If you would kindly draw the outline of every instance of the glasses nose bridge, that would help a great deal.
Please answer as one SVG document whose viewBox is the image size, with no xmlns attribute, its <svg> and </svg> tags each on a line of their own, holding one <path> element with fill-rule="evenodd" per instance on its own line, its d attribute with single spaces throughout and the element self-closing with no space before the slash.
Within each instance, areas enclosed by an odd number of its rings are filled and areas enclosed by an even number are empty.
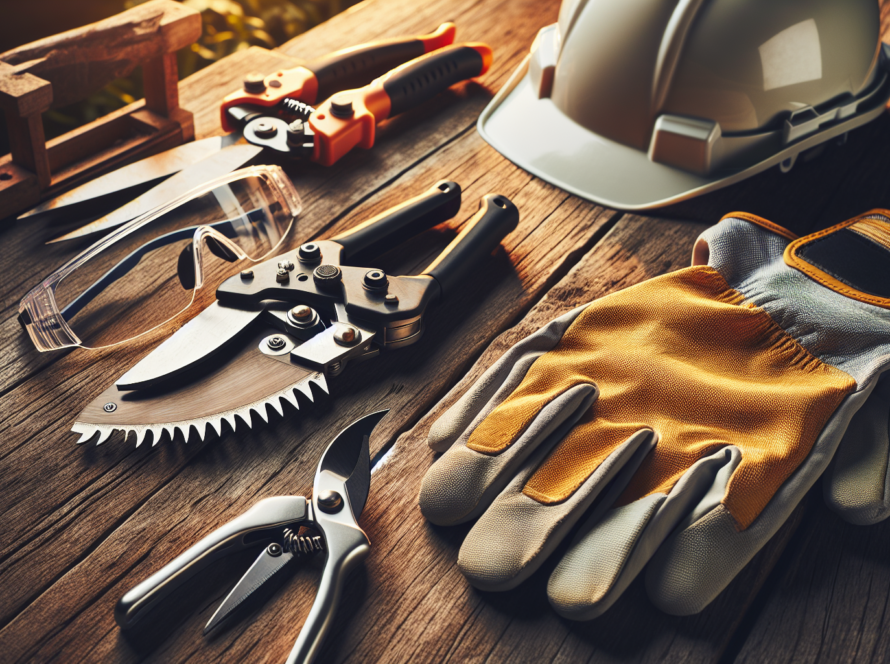
<svg viewBox="0 0 890 664">
<path fill-rule="evenodd" d="M 192 237 L 192 252 L 195 270 L 195 290 L 202 287 L 205 274 L 205 262 L 206 252 L 210 251 L 208 243 L 211 239 L 217 242 L 234 254 L 237 260 L 242 260 L 249 257 L 243 248 L 220 232 L 208 225 L 198 225 Z"/>
</svg>

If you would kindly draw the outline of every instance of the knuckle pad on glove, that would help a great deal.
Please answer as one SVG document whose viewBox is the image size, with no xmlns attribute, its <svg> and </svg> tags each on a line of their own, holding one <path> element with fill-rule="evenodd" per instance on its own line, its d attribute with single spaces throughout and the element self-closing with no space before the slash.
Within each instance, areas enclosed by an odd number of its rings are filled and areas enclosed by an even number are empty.
<svg viewBox="0 0 890 664">
<path fill-rule="evenodd" d="M 431 449 L 441 452 L 446 450 L 468 429 L 474 428 L 483 417 L 507 397 L 524 378 L 529 368 L 537 358 L 554 347 L 577 316 L 589 305 L 583 305 L 572 310 L 555 319 L 536 332 L 513 346 L 478 379 L 462 397 L 437 419 L 431 428 L 428 437 L 428 444 Z"/>
<path fill-rule="evenodd" d="M 610 502 L 621 490 L 642 459 L 651 449 L 653 438 L 651 430 L 638 431 L 615 450 L 571 497 L 559 504 L 543 504 L 524 494 L 522 488 L 528 477 L 544 456 L 539 452 L 527 465 L 526 470 L 515 478 L 484 513 L 467 536 L 460 550 L 458 566 L 472 585 L 483 590 L 507 590 L 519 584 L 536 570 L 564 538 L 598 496 L 607 488 L 604 502 Z"/>
<path fill-rule="evenodd" d="M 515 475 L 525 461 L 538 450 L 543 454 L 564 435 L 590 407 L 597 394 L 595 386 L 588 384 L 575 386 L 544 406 L 532 423 L 513 444 L 497 454 L 486 454 L 466 447 L 468 433 L 438 459 L 427 472 L 422 482 L 419 500 L 421 511 L 428 520 L 438 525 L 453 525 L 475 518 L 494 498 Z"/>
<path fill-rule="evenodd" d="M 555 610 L 568 619 L 588 620 L 599 616 L 613 604 L 676 526 L 694 513 L 718 503 L 724 494 L 730 477 L 741 461 L 741 454 L 737 447 L 727 447 L 696 462 L 667 494 L 652 494 L 629 504 L 612 509 L 601 520 L 594 514 L 582 528 L 569 550 L 552 574 L 548 587 L 548 596 Z"/>
</svg>

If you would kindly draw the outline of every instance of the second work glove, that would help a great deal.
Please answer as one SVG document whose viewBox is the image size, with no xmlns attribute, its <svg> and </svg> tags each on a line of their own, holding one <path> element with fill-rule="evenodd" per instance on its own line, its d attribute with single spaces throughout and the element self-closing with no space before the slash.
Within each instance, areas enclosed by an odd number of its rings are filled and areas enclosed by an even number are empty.
<svg viewBox="0 0 890 664">
<path fill-rule="evenodd" d="M 690 614 L 705 608 L 780 527 L 831 460 L 851 420 L 871 394 L 890 360 L 890 213 L 881 210 L 798 240 L 784 229 L 751 215 L 733 214 L 700 236 L 693 253 L 693 266 L 626 289 L 569 312 L 513 347 L 433 425 L 428 444 L 443 454 L 425 475 L 419 498 L 423 514 L 435 524 L 450 525 L 478 519 L 461 547 L 458 566 L 473 585 L 484 590 L 510 590 L 532 574 L 583 517 L 587 518 L 548 581 L 548 596 L 554 608 L 567 619 L 591 619 L 606 611 L 647 563 L 647 591 L 654 604 L 671 614 Z M 846 461 L 832 471 L 829 501 L 853 520 L 872 521 L 886 517 L 888 398 L 878 398 L 863 411 Z M 884 461 L 878 469 L 861 461 L 869 455 Z"/>
</svg>

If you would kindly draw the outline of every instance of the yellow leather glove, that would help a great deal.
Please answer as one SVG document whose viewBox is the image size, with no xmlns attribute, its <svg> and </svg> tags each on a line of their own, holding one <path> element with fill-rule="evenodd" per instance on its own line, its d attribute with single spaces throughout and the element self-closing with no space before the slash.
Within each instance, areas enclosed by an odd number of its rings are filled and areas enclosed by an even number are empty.
<svg viewBox="0 0 890 664">
<path fill-rule="evenodd" d="M 461 547 L 458 565 L 473 586 L 488 590 L 511 589 L 532 574 L 586 513 L 587 519 L 549 580 L 548 596 L 556 611 L 571 619 L 590 619 L 604 612 L 648 562 L 647 587 L 651 599 L 668 613 L 697 613 L 718 594 L 782 524 L 831 459 L 851 419 L 871 393 L 890 360 L 890 214 L 882 212 L 852 220 L 820 234 L 797 239 L 786 230 L 750 215 L 734 214 L 703 234 L 694 249 L 693 266 L 620 291 L 566 314 L 511 349 L 431 428 L 429 443 L 434 450 L 447 450 L 424 476 L 419 506 L 430 521 L 444 526 L 479 518 Z M 849 485 L 833 484 L 838 509 L 888 515 L 882 491 L 874 490 L 864 502 L 848 495 L 885 481 L 887 466 L 865 478 L 855 463 L 839 470 Z M 886 399 L 868 417 L 884 421 L 884 442 L 859 435 L 868 449 L 886 459 Z"/>
</svg>

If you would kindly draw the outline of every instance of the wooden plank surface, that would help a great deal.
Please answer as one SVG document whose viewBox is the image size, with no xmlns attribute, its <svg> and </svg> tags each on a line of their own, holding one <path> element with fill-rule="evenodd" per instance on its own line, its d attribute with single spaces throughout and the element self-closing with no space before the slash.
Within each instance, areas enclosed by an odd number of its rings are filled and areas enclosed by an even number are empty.
<svg viewBox="0 0 890 664">
<path fill-rule="evenodd" d="M 117 437 L 100 447 L 75 447 L 68 429 L 81 408 L 157 343 L 151 340 L 120 351 L 37 354 L 14 320 L 17 302 L 27 289 L 82 247 L 44 246 L 42 242 L 65 229 L 59 226 L 11 225 L 0 228 L 3 306 L 0 322 L 0 472 L 5 484 L 0 502 L 0 661 L 283 661 L 312 602 L 318 562 L 283 572 L 280 582 L 243 606 L 216 636 L 201 638 L 201 627 L 255 554 L 230 558 L 197 577 L 137 631 L 123 634 L 113 621 L 112 606 L 124 592 L 195 541 L 265 496 L 307 492 L 321 450 L 344 424 L 376 407 L 393 409 L 372 438 L 372 456 L 389 452 L 375 474 L 363 523 L 374 545 L 365 567 L 352 577 L 322 661 L 713 661 L 721 657 L 762 661 L 788 638 L 774 617 L 803 607 L 800 598 L 773 614 L 758 590 L 770 574 L 792 588 L 799 569 L 814 578 L 844 566 L 845 603 L 830 611 L 837 594 L 819 586 L 819 609 L 795 627 L 808 637 L 818 627 L 835 635 L 832 653 L 842 660 L 854 646 L 843 630 L 858 629 L 875 657 L 884 650 L 870 609 L 888 594 L 880 582 L 869 600 L 868 585 L 888 572 L 878 553 L 885 537 L 876 531 L 866 574 L 853 562 L 863 549 L 849 548 L 850 526 L 838 526 L 822 543 L 818 501 L 809 501 L 717 601 L 699 616 L 677 619 L 651 608 L 638 581 L 602 620 L 576 624 L 556 618 L 543 593 L 550 565 L 510 594 L 472 591 L 454 566 L 466 528 L 437 528 L 425 523 L 415 503 L 420 480 L 434 458 L 424 442 L 440 398 L 458 383 L 458 392 L 510 344 L 576 304 L 686 264 L 693 239 L 704 227 L 732 209 L 747 209 L 799 230 L 817 229 L 889 196 L 880 163 L 882 142 L 890 133 L 886 117 L 851 135 L 850 143 L 781 177 L 776 172 L 644 218 L 607 211 L 568 195 L 517 169 L 485 144 L 473 129 L 479 112 L 522 59 L 538 28 L 555 20 L 558 2 L 369 0 L 272 53 L 253 48 L 183 81 L 180 102 L 195 115 L 197 138 L 218 132 L 217 101 L 253 69 L 265 72 L 367 40 L 430 30 L 444 19 L 456 20 L 459 39 L 488 41 L 495 49 L 495 67 L 478 83 L 467 84 L 381 127 L 374 150 L 357 152 L 330 170 L 307 164 L 287 167 L 306 204 L 291 245 L 340 231 L 448 177 L 464 187 L 462 212 L 447 229 L 429 232 L 378 265 L 393 272 L 421 266 L 454 235 L 485 192 L 509 196 L 521 210 L 520 226 L 475 276 L 472 297 L 446 302 L 430 312 L 426 336 L 419 344 L 350 369 L 332 383 L 332 396 L 252 431 L 242 427 L 201 443 L 176 440 L 137 450 Z M 814 547 L 829 550 L 802 563 Z M 800 520 L 807 536 L 794 535 Z"/>
</svg>

